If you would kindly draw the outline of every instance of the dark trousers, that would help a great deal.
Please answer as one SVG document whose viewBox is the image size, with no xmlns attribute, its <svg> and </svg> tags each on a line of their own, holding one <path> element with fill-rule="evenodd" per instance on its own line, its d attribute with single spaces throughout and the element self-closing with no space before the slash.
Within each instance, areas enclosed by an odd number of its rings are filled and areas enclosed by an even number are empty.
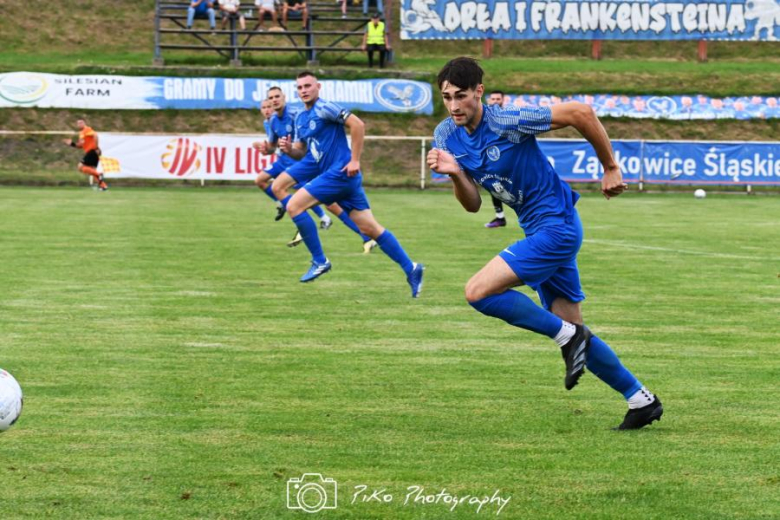
<svg viewBox="0 0 780 520">
<path fill-rule="evenodd" d="M 497 199 L 496 197 L 491 195 L 494 208 L 494 209 L 496 213 L 501 213 L 499 212 L 503 211 L 503 206 L 501 200 Z"/>
<path fill-rule="evenodd" d="M 369 67 L 373 67 L 373 59 L 374 51 L 379 51 L 379 67 L 384 69 L 385 63 L 386 53 L 386 49 L 384 45 L 374 44 L 367 44 L 367 50 Z"/>
</svg>

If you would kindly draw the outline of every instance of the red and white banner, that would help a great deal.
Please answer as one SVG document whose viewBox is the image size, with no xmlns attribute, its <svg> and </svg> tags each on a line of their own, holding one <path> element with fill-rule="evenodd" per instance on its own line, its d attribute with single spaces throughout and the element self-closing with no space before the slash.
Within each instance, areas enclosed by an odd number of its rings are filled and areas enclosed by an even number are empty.
<svg viewBox="0 0 780 520">
<path fill-rule="evenodd" d="M 253 142 L 264 140 L 266 136 L 192 135 L 141 135 L 110 133 L 99 133 L 99 142 L 102 153 L 100 168 L 107 178 L 131 178 L 217 180 L 254 180 L 259 173 L 273 164 L 276 159 L 276 155 L 262 155 L 251 146 Z"/>
</svg>

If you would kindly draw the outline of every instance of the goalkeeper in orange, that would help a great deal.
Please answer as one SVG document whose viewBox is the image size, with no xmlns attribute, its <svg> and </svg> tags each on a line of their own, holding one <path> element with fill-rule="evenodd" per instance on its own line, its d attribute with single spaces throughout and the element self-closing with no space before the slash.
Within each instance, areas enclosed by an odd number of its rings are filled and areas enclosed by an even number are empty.
<svg viewBox="0 0 780 520">
<path fill-rule="evenodd" d="M 62 141 L 67 145 L 83 149 L 85 154 L 78 166 L 78 171 L 84 174 L 94 177 L 98 184 L 100 191 L 106 191 L 108 187 L 102 175 L 96 169 L 100 161 L 100 150 L 98 146 L 98 135 L 92 128 L 87 125 L 84 119 L 79 119 L 76 123 L 79 130 L 78 141 L 71 139 Z"/>
</svg>

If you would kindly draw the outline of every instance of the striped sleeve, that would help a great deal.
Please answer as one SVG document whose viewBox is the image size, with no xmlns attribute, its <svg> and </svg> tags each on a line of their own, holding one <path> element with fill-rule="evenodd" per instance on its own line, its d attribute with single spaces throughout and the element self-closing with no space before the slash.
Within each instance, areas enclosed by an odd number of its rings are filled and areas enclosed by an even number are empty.
<svg viewBox="0 0 780 520">
<path fill-rule="evenodd" d="M 343 125 L 352 113 L 348 110 L 343 108 L 339 105 L 331 102 L 324 101 L 315 105 L 315 112 L 318 117 L 326 121 L 334 122 Z"/>
<path fill-rule="evenodd" d="M 502 136 L 515 143 L 522 141 L 525 137 L 549 131 L 551 128 L 552 116 L 550 107 L 517 107 L 512 106 L 502 109 L 489 109 L 489 125 L 491 130 L 497 134 Z"/>
<path fill-rule="evenodd" d="M 449 118 L 440 123 L 436 128 L 434 132 L 434 142 L 436 148 L 445 151 L 449 151 L 447 144 L 447 140 L 454 131 L 455 127 L 453 120 Z"/>
</svg>

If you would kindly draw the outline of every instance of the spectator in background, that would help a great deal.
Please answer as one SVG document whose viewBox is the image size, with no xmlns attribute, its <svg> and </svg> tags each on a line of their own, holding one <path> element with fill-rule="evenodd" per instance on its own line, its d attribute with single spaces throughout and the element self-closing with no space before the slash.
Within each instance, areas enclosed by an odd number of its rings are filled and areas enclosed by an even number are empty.
<svg viewBox="0 0 780 520">
<path fill-rule="evenodd" d="M 376 10 L 379 14 L 383 14 L 384 13 L 383 6 L 383 0 L 376 0 Z M 363 9 L 362 11 L 364 15 L 367 15 L 369 11 L 369 0 L 363 0 Z"/>
<path fill-rule="evenodd" d="M 238 18 L 241 30 L 246 30 L 246 24 L 244 15 L 240 12 L 240 0 L 219 0 L 219 8 L 222 14 L 222 20 L 221 27 L 223 31 L 226 27 L 227 23 L 229 19 L 234 19 Z"/>
<path fill-rule="evenodd" d="M 346 19 L 347 17 L 347 0 L 336 0 L 336 3 L 340 3 L 341 5 L 341 10 L 342 16 L 341 14 L 342 19 Z"/>
<path fill-rule="evenodd" d="M 210 27 L 212 31 L 216 29 L 215 14 L 212 0 L 193 0 L 188 9 L 186 27 L 189 31 L 192 27 L 195 17 L 201 18 L 208 17 Z"/>
<path fill-rule="evenodd" d="M 491 229 L 506 226 L 506 221 L 502 201 L 491 193 L 491 198 L 495 213 L 494 219 L 484 225 L 487 228 Z M 488 96 L 486 105 L 491 106 L 495 105 L 503 108 L 503 104 L 505 97 L 505 92 L 498 90 L 492 90 Z"/>
<path fill-rule="evenodd" d="M 275 4 L 275 0 L 255 0 L 255 4 L 257 11 L 258 23 L 254 30 L 263 31 L 263 23 L 265 18 L 265 14 L 268 13 L 271 15 L 272 23 L 272 28 L 277 25 L 277 13 Z"/>
<path fill-rule="evenodd" d="M 363 51 L 367 51 L 368 55 L 368 62 L 370 69 L 373 65 L 373 55 L 375 51 L 379 51 L 380 68 L 384 68 L 385 62 L 386 52 L 391 49 L 386 31 L 384 22 L 380 21 L 380 13 L 374 13 L 371 20 L 367 25 L 363 40 L 362 47 Z"/>
<path fill-rule="evenodd" d="M 308 12 L 307 4 L 305 0 L 287 0 L 283 5 L 283 25 L 287 28 L 288 17 L 295 18 L 302 18 L 302 27 L 304 30 L 307 28 Z"/>
</svg>

